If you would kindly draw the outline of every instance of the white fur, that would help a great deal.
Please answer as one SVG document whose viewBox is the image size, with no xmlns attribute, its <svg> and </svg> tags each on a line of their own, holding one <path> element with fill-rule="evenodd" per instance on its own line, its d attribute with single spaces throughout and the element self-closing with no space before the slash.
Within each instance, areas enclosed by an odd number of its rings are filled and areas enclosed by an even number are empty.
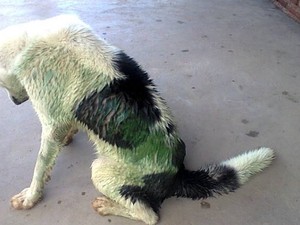
<svg viewBox="0 0 300 225">
<path fill-rule="evenodd" d="M 0 85 L 8 91 L 9 95 L 16 104 L 22 103 L 29 97 L 40 119 L 42 127 L 41 145 L 37 159 L 32 180 L 30 187 L 25 189 L 11 199 L 12 206 L 16 209 L 28 209 L 34 206 L 42 196 L 45 183 L 49 178 L 57 156 L 63 145 L 69 142 L 78 127 L 86 126 L 77 122 L 74 117 L 73 108 L 91 91 L 101 89 L 112 80 L 123 76 L 113 65 L 113 58 L 119 50 L 95 35 L 90 27 L 73 15 L 62 15 L 50 19 L 34 21 L 10 27 L 0 31 Z M 98 159 L 92 164 L 92 179 L 97 189 L 107 195 L 108 200 L 102 201 L 98 199 L 95 203 L 97 211 L 102 214 L 109 213 L 125 216 L 134 219 L 141 220 L 148 224 L 156 224 L 158 217 L 155 212 L 148 206 L 139 201 L 133 204 L 130 199 L 121 198 L 118 188 L 125 182 L 127 167 L 122 167 L 123 164 L 113 160 L 117 151 L 117 147 L 103 141 L 91 131 L 86 129 L 91 140 L 93 140 L 97 149 L 97 153 L 111 156 Z M 157 99 L 158 104 L 167 120 L 170 119 L 161 99 Z M 141 176 L 140 169 L 134 169 L 136 177 Z M 110 179 L 114 174 L 119 179 Z M 83 69 L 90 72 L 82 73 Z M 112 187 L 108 185 L 112 183 Z"/>
<path fill-rule="evenodd" d="M 91 29 L 88 25 L 82 22 L 77 16 L 73 15 L 62 15 L 44 20 L 37 20 L 8 27 L 0 31 L 0 86 L 4 87 L 8 92 L 10 98 L 13 99 L 12 97 L 18 99 L 20 103 L 28 99 L 27 93 L 22 86 L 19 80 L 17 80 L 15 76 L 12 76 L 12 68 L 19 59 L 23 50 L 27 47 L 33 43 L 38 39 L 47 38 L 61 30 L 68 28 L 72 26 L 77 27 Z"/>
<path fill-rule="evenodd" d="M 101 140 L 98 135 L 76 120 L 74 112 L 75 106 L 93 91 L 102 89 L 113 80 L 123 76 L 114 66 L 114 57 L 120 51 L 96 36 L 88 25 L 75 16 L 65 15 L 56 17 L 41 21 L 35 21 L 10 27 L 0 31 L 0 86 L 6 88 L 13 101 L 17 104 L 24 102 L 29 97 L 40 119 L 42 126 L 41 148 L 38 155 L 33 177 L 30 186 L 12 198 L 11 203 L 15 209 L 28 209 L 34 206 L 42 196 L 45 183 L 49 177 L 56 158 L 62 146 L 70 141 L 77 128 L 85 128 L 90 138 L 94 142 L 98 156 L 92 165 L 92 179 L 96 188 L 106 196 L 105 198 L 97 198 L 93 205 L 96 211 L 102 215 L 111 214 L 120 215 L 130 218 L 143 221 L 148 224 L 156 224 L 158 216 L 148 205 L 137 200 L 134 204 L 130 199 L 120 196 L 120 187 L 127 184 L 140 186 L 144 185 L 143 174 L 170 172 L 177 172 L 177 168 L 167 163 L 160 165 L 155 158 L 150 160 L 146 156 L 138 162 L 128 163 L 120 152 L 117 146 Z M 269 165 L 274 157 L 273 150 L 266 148 L 262 148 L 230 159 L 221 164 L 232 167 L 236 170 L 240 184 L 245 183 L 251 175 L 260 171 Z M 171 114 L 164 101 L 154 92 L 155 105 L 160 109 L 161 117 L 153 128 L 160 130 L 166 128 L 173 120 Z M 177 133 L 173 132 L 168 139 L 172 148 L 171 143 L 176 144 Z M 155 89 L 149 85 L 148 89 Z"/>
<path fill-rule="evenodd" d="M 247 152 L 235 157 L 225 161 L 220 164 L 232 167 L 236 170 L 239 180 L 239 184 L 243 184 L 248 181 L 251 176 L 261 171 L 265 168 L 269 166 L 274 158 L 274 152 L 272 149 L 263 147 L 258 149 Z"/>
<path fill-rule="evenodd" d="M 45 182 L 48 180 L 57 155 L 63 144 L 68 142 L 76 130 L 76 124 L 70 118 L 73 116 L 62 111 L 70 111 L 76 101 L 66 94 L 60 92 L 71 93 L 73 98 L 82 99 L 82 96 L 76 96 L 87 93 L 79 88 L 91 88 L 86 85 L 76 84 L 77 80 L 82 81 L 81 77 L 77 78 L 74 67 L 68 69 L 66 65 L 57 63 L 48 68 L 50 70 L 55 69 L 58 71 L 67 71 L 74 76 L 65 77 L 59 76 L 60 83 L 69 78 L 70 87 L 63 87 L 55 92 L 52 88 L 48 86 L 40 87 L 42 84 L 43 76 L 41 72 L 38 79 L 34 80 L 38 72 L 36 68 L 40 68 L 49 59 L 45 55 L 50 51 L 55 52 L 54 47 L 58 46 L 67 51 L 72 52 L 60 62 L 69 62 L 73 56 L 84 65 L 88 68 L 97 69 L 102 73 L 107 68 L 107 75 L 112 77 L 113 73 L 109 54 L 114 50 L 109 46 L 96 37 L 92 36 L 90 27 L 75 16 L 71 15 L 63 15 L 43 20 L 33 21 L 9 27 L 0 31 L 0 86 L 4 87 L 8 92 L 10 97 L 16 104 L 20 104 L 30 97 L 32 103 L 37 112 L 42 124 L 42 130 L 41 145 L 36 164 L 32 181 L 29 188 L 24 189 L 22 192 L 14 196 L 11 201 L 12 206 L 17 209 L 27 209 L 33 207 L 40 198 L 41 198 Z M 40 57 L 34 57 L 28 61 L 28 68 L 23 68 L 27 57 L 29 57 L 28 48 L 32 48 L 32 55 L 40 53 Z M 57 94 L 63 95 L 67 100 L 61 98 L 63 103 L 56 101 L 57 105 L 53 106 L 53 99 L 57 98 Z M 57 115 L 49 114 L 49 108 L 57 108 Z M 30 83 L 36 82 L 40 89 Z M 109 58 L 108 64 L 103 58 Z M 92 82 L 95 86 L 99 86 L 96 82 Z M 94 45 L 95 42 L 102 42 Z M 102 79 L 99 82 L 105 83 Z M 52 77 L 50 75 L 49 82 Z"/>
</svg>

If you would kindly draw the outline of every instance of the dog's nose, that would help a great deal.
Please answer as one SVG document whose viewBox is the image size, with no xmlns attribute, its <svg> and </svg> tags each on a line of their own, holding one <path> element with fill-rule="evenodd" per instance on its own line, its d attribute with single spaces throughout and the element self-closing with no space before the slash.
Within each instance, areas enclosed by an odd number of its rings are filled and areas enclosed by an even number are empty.
<svg viewBox="0 0 300 225">
<path fill-rule="evenodd" d="M 17 105 L 19 105 L 24 102 L 28 100 L 28 97 L 25 98 L 21 100 L 16 99 L 14 96 L 11 96 L 12 101 Z"/>
<path fill-rule="evenodd" d="M 22 103 L 15 98 L 16 97 L 11 96 L 12 101 L 17 105 L 21 104 Z"/>
</svg>

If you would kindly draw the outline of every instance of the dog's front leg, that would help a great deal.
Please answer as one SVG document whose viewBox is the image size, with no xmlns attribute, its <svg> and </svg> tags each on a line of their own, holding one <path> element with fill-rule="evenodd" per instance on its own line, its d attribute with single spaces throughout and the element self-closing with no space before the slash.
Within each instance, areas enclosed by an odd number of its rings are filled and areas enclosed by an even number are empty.
<svg viewBox="0 0 300 225">
<path fill-rule="evenodd" d="M 47 126 L 43 126 L 42 133 L 41 147 L 40 148 L 37 159 L 32 180 L 30 187 L 25 189 L 18 194 L 12 197 L 11 202 L 12 207 L 16 209 L 29 209 L 33 207 L 42 197 L 44 185 L 46 181 L 50 178 L 50 173 L 54 164 L 59 151 L 63 144 L 63 140 L 64 136 L 62 134 L 65 129 L 60 129 L 52 127 Z"/>
</svg>

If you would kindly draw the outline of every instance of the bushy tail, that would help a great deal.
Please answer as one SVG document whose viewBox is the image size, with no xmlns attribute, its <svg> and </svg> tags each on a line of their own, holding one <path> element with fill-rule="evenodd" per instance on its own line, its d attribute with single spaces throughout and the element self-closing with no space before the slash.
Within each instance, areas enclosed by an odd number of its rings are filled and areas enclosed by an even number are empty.
<svg viewBox="0 0 300 225">
<path fill-rule="evenodd" d="M 192 171 L 186 170 L 183 166 L 177 175 L 177 182 L 173 189 L 172 196 L 183 197 L 195 199 L 205 198 L 213 196 L 215 193 L 222 194 L 234 191 L 247 181 L 253 175 L 261 171 L 268 166 L 269 166 L 274 158 L 274 151 L 269 148 L 261 148 L 256 150 L 250 151 L 223 162 L 218 165 L 210 165 L 197 171 Z"/>
</svg>

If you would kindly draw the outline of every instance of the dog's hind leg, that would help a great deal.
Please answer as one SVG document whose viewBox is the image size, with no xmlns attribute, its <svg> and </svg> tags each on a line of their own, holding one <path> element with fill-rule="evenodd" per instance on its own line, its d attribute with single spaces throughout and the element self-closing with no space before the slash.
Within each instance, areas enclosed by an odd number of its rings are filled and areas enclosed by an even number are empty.
<svg viewBox="0 0 300 225">
<path fill-rule="evenodd" d="M 38 155 L 31 184 L 29 188 L 24 189 L 23 191 L 16 195 L 12 197 L 11 202 L 12 207 L 16 209 L 28 209 L 33 207 L 42 197 L 44 185 L 50 178 L 50 174 L 55 161 L 58 154 L 63 145 L 63 141 L 67 134 L 70 129 L 70 125 L 66 126 L 61 125 L 46 125 L 42 124 L 42 131 L 41 146 Z"/>
<path fill-rule="evenodd" d="M 121 192 L 121 188 L 128 180 L 127 173 L 128 175 L 128 170 L 134 169 L 129 165 L 125 165 L 105 157 L 94 160 L 92 167 L 92 180 L 96 188 L 106 196 L 104 197 L 99 197 L 94 200 L 92 204 L 95 211 L 104 216 L 107 215 L 114 215 L 121 216 L 132 219 L 142 221 L 147 224 L 152 225 L 156 224 L 159 218 L 157 213 L 150 205 L 147 201 L 143 201 L 148 198 L 144 195 L 145 199 L 133 199 L 130 197 L 122 196 Z M 131 178 L 135 181 L 135 174 L 133 173 Z M 138 175 L 141 171 L 136 171 Z"/>
</svg>

